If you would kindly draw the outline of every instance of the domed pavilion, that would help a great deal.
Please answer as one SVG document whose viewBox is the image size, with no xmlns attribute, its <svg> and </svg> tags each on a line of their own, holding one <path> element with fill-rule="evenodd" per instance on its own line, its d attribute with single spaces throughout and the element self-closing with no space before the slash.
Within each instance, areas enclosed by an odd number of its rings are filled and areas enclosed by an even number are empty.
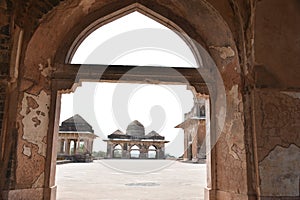
<svg viewBox="0 0 300 200">
<path fill-rule="evenodd" d="M 140 159 L 164 159 L 165 153 L 165 144 L 169 141 L 165 141 L 165 137 L 161 135 L 154 131 L 152 131 L 145 135 L 145 129 L 143 125 L 139 121 L 135 120 L 128 125 L 125 133 L 119 130 L 114 131 L 112 134 L 108 135 L 108 139 L 103 141 L 107 142 L 107 158 L 114 158 L 135 159 L 133 158 Z"/>
</svg>

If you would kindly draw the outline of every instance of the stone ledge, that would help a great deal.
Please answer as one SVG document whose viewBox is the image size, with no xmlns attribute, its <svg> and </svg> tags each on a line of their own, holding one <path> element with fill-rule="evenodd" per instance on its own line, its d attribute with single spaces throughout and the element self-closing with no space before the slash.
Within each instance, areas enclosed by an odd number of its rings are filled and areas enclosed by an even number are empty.
<svg viewBox="0 0 300 200">
<path fill-rule="evenodd" d="M 300 198 L 300 196 L 271 196 L 273 197 L 269 196 L 263 196 L 259 198 L 262 200 L 299 200 Z"/>
<path fill-rule="evenodd" d="M 3 191 L 3 200 L 14 200 L 18 199 L 27 200 L 55 200 L 56 198 L 56 186 L 55 186 L 51 188 L 39 188 L 21 189 L 11 190 L 7 191 Z"/>
<path fill-rule="evenodd" d="M 232 192 L 217 190 L 216 194 L 217 198 L 215 199 L 228 200 L 257 200 L 257 197 L 255 195 L 245 194 L 240 194 Z"/>
<path fill-rule="evenodd" d="M 231 192 L 218 190 L 208 189 L 210 188 L 205 188 L 204 190 L 204 194 L 205 200 L 257 200 L 257 197 L 253 195 L 245 194 L 239 194 Z"/>
<path fill-rule="evenodd" d="M 204 188 L 204 199 L 207 200 L 211 200 L 209 199 L 213 200 L 217 199 L 215 198 L 216 190 L 213 190 L 209 188 Z"/>
</svg>

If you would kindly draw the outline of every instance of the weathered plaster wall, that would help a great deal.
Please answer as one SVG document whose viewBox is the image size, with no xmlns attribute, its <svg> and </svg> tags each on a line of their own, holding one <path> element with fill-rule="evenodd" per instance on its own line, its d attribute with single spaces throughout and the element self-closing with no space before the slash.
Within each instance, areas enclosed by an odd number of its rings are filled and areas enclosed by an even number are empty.
<svg viewBox="0 0 300 200">
<path fill-rule="evenodd" d="M 255 90 L 255 117 L 257 144 L 257 149 L 261 194 L 263 196 L 300 196 L 299 188 L 300 174 L 300 97 L 299 92 L 282 92 L 274 90 L 263 90 Z"/>
<path fill-rule="evenodd" d="M 42 188 L 44 185 L 44 176 L 46 153 L 47 141 L 47 137 L 49 121 L 50 95 L 45 92 L 45 90 L 41 90 L 38 94 L 31 94 L 26 92 L 22 93 L 23 97 L 19 107 L 18 123 L 19 131 L 17 151 L 16 176 L 16 185 L 18 189 L 29 188 Z"/>
<path fill-rule="evenodd" d="M 25 32 L 25 39 L 26 43 L 23 57 L 20 90 L 20 111 L 19 128 L 20 141 L 18 145 L 18 164 L 17 169 L 18 187 L 25 187 L 30 188 L 42 179 L 42 166 L 44 161 L 43 150 L 47 144 L 42 138 L 46 131 L 43 124 L 47 119 L 37 114 L 37 109 L 41 109 L 46 115 L 50 114 L 44 109 L 46 103 L 50 101 L 44 93 L 49 94 L 50 84 L 45 72 L 55 70 L 52 66 L 53 61 L 64 63 L 66 52 L 79 33 L 89 24 L 95 20 L 132 3 L 137 2 L 132 0 L 120 1 L 105 1 L 69 1 L 63 2 L 42 18 L 37 29 L 29 22 L 35 32 Z M 205 1 L 152 1 L 140 0 L 142 4 L 177 24 L 194 39 L 203 45 L 213 58 L 217 65 L 222 76 L 227 94 L 227 115 L 225 129 L 216 146 L 218 152 L 216 157 L 217 171 L 213 176 L 213 186 L 217 181 L 217 186 L 211 189 L 225 193 L 226 198 L 221 195 L 218 199 L 247 199 L 248 179 L 246 168 L 246 149 L 244 143 L 243 109 L 241 71 L 239 63 L 239 55 L 230 29 L 217 11 Z M 220 116 L 224 114 L 224 108 L 218 108 L 220 99 L 212 103 L 215 108 L 214 117 L 218 120 Z M 44 133 L 38 133 L 38 139 L 33 139 L 29 132 L 41 129 Z M 37 163 L 34 167 L 38 169 L 35 173 L 29 176 L 31 170 L 25 166 L 31 166 Z M 26 114 L 26 106 L 30 108 L 31 113 Z M 39 108 L 35 105 L 34 101 L 38 102 Z M 221 126 L 217 121 L 214 125 Z M 237 176 L 231 177 L 234 172 Z M 28 104 L 28 99 L 33 102 Z"/>
<path fill-rule="evenodd" d="M 300 61 L 299 57 L 300 47 L 300 26 L 298 26 L 300 19 L 300 0 L 290 0 L 286 1 L 278 0 L 262 0 L 257 3 L 255 27 L 255 61 L 267 70 L 274 82 L 268 85 L 270 87 L 278 85 L 287 88 L 299 88 L 300 84 Z"/>
<path fill-rule="evenodd" d="M 242 77 L 244 71 L 240 67 L 244 68 L 248 62 L 246 56 L 251 57 L 253 42 L 253 36 L 251 32 L 253 27 L 251 22 L 254 12 L 249 8 L 253 1 L 222 0 L 190 1 L 156 0 L 152 1 L 144 0 L 123 0 L 81 1 L 77 0 L 71 1 L 65 1 L 49 0 L 41 1 L 37 0 L 28 2 L 26 1 L 16 0 L 15 21 L 20 27 L 24 28 L 24 45 L 22 50 L 20 72 L 18 123 L 18 135 L 16 177 L 16 184 L 13 189 L 24 188 L 30 189 L 24 197 L 35 191 L 42 197 L 43 189 L 31 189 L 37 187 L 43 187 L 43 179 L 47 179 L 45 160 L 50 159 L 51 149 L 46 153 L 47 157 L 45 159 L 45 151 L 47 144 L 45 137 L 47 132 L 46 125 L 50 114 L 47 106 L 50 102 L 50 88 L 51 84 L 49 76 L 53 70 L 53 60 L 63 63 L 68 49 L 79 33 L 89 24 L 95 20 L 130 4 L 138 2 L 174 22 L 193 38 L 203 45 L 212 56 L 218 67 L 224 82 L 227 95 L 227 112 L 225 128 L 215 147 L 216 154 L 214 158 L 216 166 L 213 170 L 213 190 L 218 190 L 217 199 L 247 199 L 249 188 L 247 183 L 252 181 L 247 174 L 247 170 L 252 167 L 247 161 L 246 157 L 247 149 L 245 145 L 245 126 L 243 99 L 241 94 L 244 89 Z M 216 112 L 213 117 L 217 118 L 224 113 L 225 107 L 218 107 L 218 102 L 212 102 Z M 23 190 L 11 192 L 13 194 L 22 194 Z M 220 126 L 212 123 L 211 126 Z M 33 135 L 39 136 L 35 139 Z M 206 2 L 211 2 L 212 6 Z"/>
<path fill-rule="evenodd" d="M 261 182 L 261 190 L 263 195 L 268 196 L 299 196 L 299 186 L 300 164 L 299 162 L 300 158 L 300 148 L 292 143 L 289 147 L 285 148 L 280 146 L 276 146 L 263 161 L 260 162 L 259 166 Z"/>
<path fill-rule="evenodd" d="M 47 113 L 49 112 L 50 100 L 49 96 L 43 91 L 37 96 L 25 93 L 22 101 L 22 106 L 20 114 L 22 115 L 23 119 L 22 118 L 23 130 L 23 139 L 38 146 L 38 153 L 45 157 L 46 155 L 46 139 L 49 121 Z"/>
<path fill-rule="evenodd" d="M 217 180 L 217 189 L 222 190 L 216 194 L 219 199 L 247 199 L 248 197 L 244 195 L 248 188 L 247 181 L 247 174 L 246 170 L 242 170 L 247 168 L 246 155 L 246 150 L 244 140 L 243 110 L 242 101 L 239 96 L 238 89 L 238 85 L 232 87 L 227 96 L 227 106 L 226 121 L 224 129 L 222 133 L 218 139 L 216 146 L 217 150 L 216 156 L 217 168 L 216 172 Z"/>
</svg>

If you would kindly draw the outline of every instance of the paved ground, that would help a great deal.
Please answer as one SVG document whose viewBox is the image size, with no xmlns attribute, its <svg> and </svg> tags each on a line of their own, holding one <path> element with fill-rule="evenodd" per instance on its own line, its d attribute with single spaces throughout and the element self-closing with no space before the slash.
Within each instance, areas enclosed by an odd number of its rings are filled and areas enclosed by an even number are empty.
<svg viewBox="0 0 300 200">
<path fill-rule="evenodd" d="M 206 164 L 197 164 L 183 163 L 175 161 L 159 160 L 99 160 L 92 163 L 73 163 L 57 165 L 57 171 L 56 180 L 58 188 L 57 191 L 57 199 L 64 200 L 140 200 L 202 200 L 206 179 Z"/>
</svg>

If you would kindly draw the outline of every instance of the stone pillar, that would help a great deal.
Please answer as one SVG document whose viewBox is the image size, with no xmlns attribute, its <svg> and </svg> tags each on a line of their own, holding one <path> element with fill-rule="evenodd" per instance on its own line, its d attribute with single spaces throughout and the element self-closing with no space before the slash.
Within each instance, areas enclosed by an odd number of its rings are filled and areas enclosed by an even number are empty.
<svg viewBox="0 0 300 200">
<path fill-rule="evenodd" d="M 44 88 L 44 85 L 34 85 L 38 89 L 19 92 L 19 103 L 17 109 L 18 110 L 16 123 L 18 126 L 17 132 L 15 132 L 17 145 L 15 151 L 14 162 L 19 163 L 14 166 L 12 173 L 14 177 L 13 182 L 9 190 L 5 192 L 6 199 L 31 199 L 33 198 L 38 200 L 45 199 L 55 199 L 56 194 L 55 177 L 56 162 L 58 139 L 58 128 L 60 109 L 60 96 L 56 91 L 51 84 L 51 90 Z"/>
<path fill-rule="evenodd" d="M 192 158 L 192 134 L 190 126 L 187 130 L 187 160 L 191 160 Z"/>
<path fill-rule="evenodd" d="M 212 122 L 212 126 L 211 128 L 210 116 L 210 101 L 207 97 L 205 102 L 206 112 L 206 116 L 205 120 L 206 124 L 206 151 L 207 155 L 206 160 L 207 166 L 206 164 L 207 178 L 207 185 L 205 189 L 204 190 L 204 198 L 208 200 L 211 200 L 216 199 L 216 150 L 217 149 L 213 148 L 214 142 L 216 139 L 214 134 L 210 134 L 212 133 L 210 132 L 215 130 L 215 123 L 213 124 Z"/>
<path fill-rule="evenodd" d="M 140 159 L 147 159 L 147 150 L 143 144 L 140 149 Z"/>
<path fill-rule="evenodd" d="M 107 150 L 106 157 L 108 158 L 112 158 L 113 156 L 113 150 L 112 143 L 111 142 L 107 142 Z"/>
<path fill-rule="evenodd" d="M 76 139 L 72 141 L 74 141 L 74 149 L 73 154 L 75 155 L 77 151 L 77 140 Z"/>
<path fill-rule="evenodd" d="M 204 119 L 200 119 L 202 120 L 199 120 L 198 131 L 198 148 L 199 146 L 198 157 L 201 159 L 205 159 L 206 157 L 206 124 L 205 126 L 206 121 Z"/>
<path fill-rule="evenodd" d="M 62 140 L 60 139 L 58 139 L 57 142 L 57 152 L 60 153 L 61 148 L 61 144 Z"/>
<path fill-rule="evenodd" d="M 129 159 L 130 159 L 130 145 L 128 142 L 127 144 L 126 157 L 124 158 Z"/>
<path fill-rule="evenodd" d="M 188 137 L 187 131 L 184 129 L 184 151 L 183 160 L 186 161 L 188 160 L 188 150 L 189 146 Z"/>
<path fill-rule="evenodd" d="M 128 144 L 126 143 L 124 143 L 122 147 L 122 153 L 121 158 L 124 159 L 122 158 L 127 158 L 127 154 L 128 150 L 127 152 Z"/>
<path fill-rule="evenodd" d="M 86 152 L 87 154 L 89 152 L 88 139 L 85 139 L 84 141 Z"/>
<path fill-rule="evenodd" d="M 60 144 L 60 148 L 59 152 L 62 153 L 64 153 L 64 151 L 65 139 L 61 139 Z"/>
<path fill-rule="evenodd" d="M 91 148 L 90 146 L 91 150 L 91 154 L 93 151 L 93 139 L 91 139 L 90 144 Z"/>
<path fill-rule="evenodd" d="M 84 153 L 87 153 L 88 151 L 87 143 L 87 139 L 82 140 L 84 141 L 83 150 Z"/>
<path fill-rule="evenodd" d="M 157 150 L 157 159 L 164 159 L 165 154 L 163 145 L 162 147 L 158 147 Z"/>
<path fill-rule="evenodd" d="M 91 155 L 92 153 L 92 144 L 91 146 L 92 142 L 91 139 L 88 139 L 88 150 Z"/>
<path fill-rule="evenodd" d="M 66 155 L 70 155 L 70 142 L 72 142 L 68 139 L 66 139 L 65 142 L 65 153 Z"/>
<path fill-rule="evenodd" d="M 192 136 L 192 161 L 194 162 L 198 162 L 198 141 L 197 132 L 197 128 L 195 131 L 194 130 L 192 134 L 191 132 Z"/>
</svg>

